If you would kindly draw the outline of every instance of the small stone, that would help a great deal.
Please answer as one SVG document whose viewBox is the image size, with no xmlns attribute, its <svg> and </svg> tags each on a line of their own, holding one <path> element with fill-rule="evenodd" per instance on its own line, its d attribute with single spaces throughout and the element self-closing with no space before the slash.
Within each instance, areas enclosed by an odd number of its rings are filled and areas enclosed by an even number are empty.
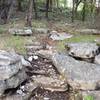
<svg viewBox="0 0 100 100">
<path fill-rule="evenodd" d="M 33 56 L 31 56 L 28 58 L 28 62 L 29 60 L 30 62 L 33 60 Z"/>
<path fill-rule="evenodd" d="M 24 33 L 28 34 L 32 34 L 32 30 L 30 29 L 28 29 L 24 31 L 26 32 Z"/>
<path fill-rule="evenodd" d="M 36 60 L 38 59 L 38 56 L 33 56 L 33 59 Z"/>
<path fill-rule="evenodd" d="M 20 88 L 23 92 L 25 88 L 26 87 L 22 86 Z"/>
<path fill-rule="evenodd" d="M 44 97 L 44 100 L 51 100 L 47 97 Z"/>
<path fill-rule="evenodd" d="M 21 94 L 23 94 L 22 90 L 17 90 L 17 94 L 23 95 Z"/>
<path fill-rule="evenodd" d="M 24 93 L 22 94 L 23 98 L 26 94 Z"/>
<path fill-rule="evenodd" d="M 50 65 L 49 68 L 52 68 L 52 65 Z"/>
<path fill-rule="evenodd" d="M 23 56 L 19 56 L 21 57 L 21 61 L 23 66 L 31 66 L 30 62 L 29 62 L 26 60 L 25 60 Z"/>
</svg>

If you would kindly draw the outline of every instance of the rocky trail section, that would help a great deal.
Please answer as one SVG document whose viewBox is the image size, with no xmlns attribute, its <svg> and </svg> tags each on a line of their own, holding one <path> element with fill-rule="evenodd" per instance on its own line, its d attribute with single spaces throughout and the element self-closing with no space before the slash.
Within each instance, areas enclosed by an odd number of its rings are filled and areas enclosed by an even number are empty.
<svg viewBox="0 0 100 100">
<path fill-rule="evenodd" d="M 41 50 L 37 52 L 37 53 L 43 57 L 43 56 L 51 60 L 61 75 L 63 75 L 66 80 L 67 83 L 71 86 L 73 90 L 77 90 L 78 91 L 81 92 L 82 99 L 85 96 L 89 97 L 88 96 L 88 95 L 93 96 L 94 99 L 92 100 L 100 100 L 98 99 L 100 96 L 99 97 L 100 87 L 100 69 L 100 62 L 99 57 L 100 51 L 99 49 L 100 47 L 98 46 L 94 43 L 70 43 L 66 45 L 65 44 L 66 50 L 68 52 L 56 52 L 48 50 Z M 83 92 L 80 91 L 85 91 Z M 79 98 L 75 99 L 76 100 Z"/>
<path fill-rule="evenodd" d="M 22 67 L 25 73 L 25 75 L 27 75 L 28 76 L 24 79 L 22 71 L 17 72 L 15 76 L 14 75 L 11 81 L 10 78 L 7 82 L 8 84 L 8 81 L 11 87 L 7 87 L 2 90 L 2 88 L 0 88 L 2 93 L 0 100 L 39 100 L 37 99 L 46 100 L 61 100 L 62 97 L 62 100 L 66 100 L 66 98 L 69 98 L 69 95 L 67 91 L 68 90 L 67 83 L 63 77 L 62 77 L 54 66 L 51 61 L 45 58 L 43 58 L 37 55 L 29 56 L 27 60 L 25 60 L 23 57 L 16 54 L 16 55 L 14 56 L 17 60 L 19 56 L 19 61 L 21 66 L 22 64 Z M 20 82 L 17 84 L 17 81 L 19 78 Z M 6 55 L 4 50 L 4 58 L 6 58 L 5 55 Z M 6 52 L 8 56 L 9 53 L 10 52 Z M 30 57 L 32 61 L 27 61 L 30 60 Z M 6 76 L 8 73 L 5 72 Z M 2 82 L 1 86 L 4 85 Z M 14 52 L 13 56 L 15 54 Z M 10 61 L 8 60 L 7 60 L 8 62 Z M 11 67 L 10 64 L 9 66 Z M 2 64 L 4 64 L 3 62 Z M 18 75 L 18 79 L 17 77 Z M 15 85 L 17 86 L 14 86 Z"/>
<path fill-rule="evenodd" d="M 33 46 L 33 50 L 29 50 L 27 54 L 26 61 L 24 57 L 17 54 L 13 52 L 0 51 L 1 57 L 0 55 L 1 62 L 0 60 L 1 67 L 7 68 L 7 71 L 5 70 L 0 69 L 0 73 L 2 74 L 4 71 L 4 76 L 1 75 L 1 79 L 0 87 L 1 98 L 0 100 L 79 100 L 83 100 L 84 96 L 89 95 L 93 95 L 95 99 L 93 100 L 99 100 L 100 84 L 100 77 L 99 52 L 100 54 L 99 48 L 96 44 L 92 43 L 70 43 L 72 44 L 67 44 L 66 52 L 59 52 L 55 50 L 50 49 L 46 49 L 40 48 L 40 44 L 39 46 L 39 50 L 37 45 Z M 87 60 L 89 60 L 92 59 L 92 62 L 88 62 Z M 74 96 L 78 94 L 75 93 L 79 93 L 79 96 Z M 80 58 L 82 59 L 80 61 L 79 57 Z M 81 99 L 78 98 L 82 97 L 81 98 Z"/>
</svg>

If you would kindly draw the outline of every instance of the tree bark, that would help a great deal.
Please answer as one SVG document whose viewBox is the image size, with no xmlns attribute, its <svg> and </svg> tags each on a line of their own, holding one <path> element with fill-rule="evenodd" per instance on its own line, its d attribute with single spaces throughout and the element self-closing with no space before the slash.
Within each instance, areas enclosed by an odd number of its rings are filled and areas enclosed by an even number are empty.
<svg viewBox="0 0 100 100">
<path fill-rule="evenodd" d="M 74 22 L 75 10 L 75 0 L 73 0 L 73 4 L 72 11 L 72 22 Z"/>
<path fill-rule="evenodd" d="M 1 12 L 0 10 L 0 20 L 3 20 L 4 25 L 5 24 L 9 22 L 11 15 L 13 11 L 13 5 L 14 7 L 15 0 L 10 0 L 6 1 L 8 0 L 3 0 L 0 8 Z"/>
<path fill-rule="evenodd" d="M 46 0 L 46 17 L 48 20 L 48 16 L 49 4 L 49 0 Z"/>
<path fill-rule="evenodd" d="M 37 19 L 37 13 L 36 6 L 36 2 L 37 1 L 33 0 L 33 4 L 35 16 L 35 19 Z"/>
<path fill-rule="evenodd" d="M 29 0 L 29 7 L 26 20 L 27 20 L 26 23 L 27 26 L 32 26 L 32 22 L 33 12 L 33 4 L 34 0 Z"/>
<path fill-rule="evenodd" d="M 86 13 L 86 0 L 84 0 L 84 4 L 82 14 L 82 21 L 85 21 Z"/>
</svg>

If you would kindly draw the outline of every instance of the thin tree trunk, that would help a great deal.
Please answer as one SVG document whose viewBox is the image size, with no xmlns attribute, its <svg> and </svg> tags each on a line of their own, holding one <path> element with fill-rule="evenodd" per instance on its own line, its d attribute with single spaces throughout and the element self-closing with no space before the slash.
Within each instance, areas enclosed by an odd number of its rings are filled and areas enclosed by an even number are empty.
<svg viewBox="0 0 100 100">
<path fill-rule="evenodd" d="M 75 10 L 75 0 L 73 0 L 73 4 L 72 11 L 72 22 L 74 22 Z"/>
<path fill-rule="evenodd" d="M 12 0 L 11 5 L 10 4 L 9 9 L 6 22 L 7 24 L 9 22 L 11 15 L 13 11 L 14 5 L 14 0 Z"/>
<path fill-rule="evenodd" d="M 46 0 L 46 17 L 48 20 L 48 16 L 49 4 L 49 0 Z"/>
<path fill-rule="evenodd" d="M 33 0 L 34 11 L 35 15 L 35 19 L 37 19 L 37 13 L 36 6 L 36 2 L 37 1 Z"/>
<path fill-rule="evenodd" d="M 18 0 L 18 6 L 17 10 L 20 11 L 22 11 L 22 4 L 21 0 Z"/>
<path fill-rule="evenodd" d="M 84 4 L 82 14 L 82 21 L 85 21 L 86 13 L 86 0 L 84 0 Z"/>
<path fill-rule="evenodd" d="M 33 11 L 33 3 L 34 1 L 33 0 L 29 0 L 29 8 L 27 16 L 26 20 L 27 19 L 26 25 L 28 26 L 32 26 L 32 19 L 33 15 L 32 17 L 33 13 L 32 15 Z"/>
</svg>

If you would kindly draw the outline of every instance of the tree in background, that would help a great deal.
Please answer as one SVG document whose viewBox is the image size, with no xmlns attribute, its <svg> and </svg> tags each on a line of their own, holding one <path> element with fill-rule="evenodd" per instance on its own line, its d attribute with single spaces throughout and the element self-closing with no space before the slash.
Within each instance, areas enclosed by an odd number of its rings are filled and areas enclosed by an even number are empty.
<svg viewBox="0 0 100 100">
<path fill-rule="evenodd" d="M 29 1 L 28 5 L 29 4 L 28 8 L 29 6 L 28 11 L 26 18 L 26 25 L 28 26 L 32 26 L 32 22 L 33 12 L 33 6 L 34 0 L 29 0 Z"/>
</svg>

